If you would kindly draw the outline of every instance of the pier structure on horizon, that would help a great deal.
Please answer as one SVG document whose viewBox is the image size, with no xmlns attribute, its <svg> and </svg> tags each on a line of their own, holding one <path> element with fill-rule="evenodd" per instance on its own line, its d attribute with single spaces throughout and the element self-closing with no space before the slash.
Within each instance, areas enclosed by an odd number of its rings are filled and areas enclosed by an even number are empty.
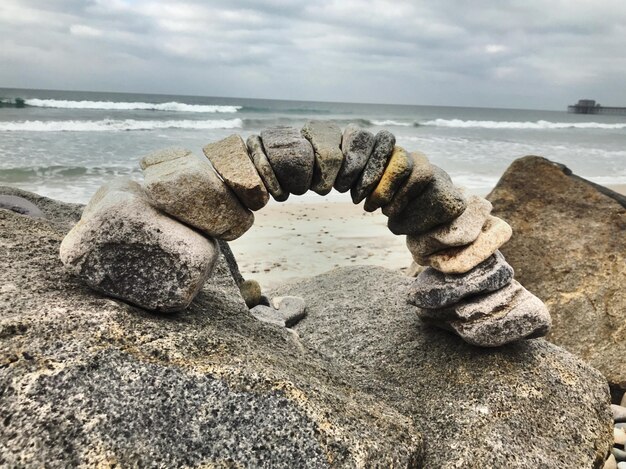
<svg viewBox="0 0 626 469">
<path fill-rule="evenodd" d="M 602 106 L 594 100 L 588 99 L 580 99 L 577 104 L 569 105 L 567 109 L 569 113 L 586 114 L 596 114 L 619 115 L 626 115 L 626 107 L 612 107 Z"/>
</svg>

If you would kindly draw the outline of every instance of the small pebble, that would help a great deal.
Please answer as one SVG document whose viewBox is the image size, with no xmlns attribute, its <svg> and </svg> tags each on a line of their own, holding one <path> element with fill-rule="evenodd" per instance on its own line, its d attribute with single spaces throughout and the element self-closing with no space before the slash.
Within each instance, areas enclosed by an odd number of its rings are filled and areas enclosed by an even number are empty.
<svg viewBox="0 0 626 469">
<path fill-rule="evenodd" d="M 612 414 L 613 412 L 613 418 L 615 422 L 626 422 L 626 408 L 624 407 L 613 404 L 611 404 Z"/>
<path fill-rule="evenodd" d="M 621 462 L 617 464 L 617 469 L 626 469 L 626 462 Z"/>
<path fill-rule="evenodd" d="M 614 448 L 611 449 L 612 455 L 619 461 L 626 461 L 626 451 L 624 451 L 614 447 Z"/>
<path fill-rule="evenodd" d="M 626 431 L 622 428 L 614 428 L 614 443 L 620 445 L 624 446 L 626 443 Z"/>
<path fill-rule="evenodd" d="M 617 462 L 614 455 L 612 453 L 607 459 L 604 464 L 602 469 L 617 469 Z"/>
</svg>

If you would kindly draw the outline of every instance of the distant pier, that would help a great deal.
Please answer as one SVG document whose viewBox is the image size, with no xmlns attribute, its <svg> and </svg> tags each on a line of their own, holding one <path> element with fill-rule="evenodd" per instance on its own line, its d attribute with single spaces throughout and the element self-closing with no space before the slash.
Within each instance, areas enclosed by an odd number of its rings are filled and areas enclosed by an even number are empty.
<svg viewBox="0 0 626 469">
<path fill-rule="evenodd" d="M 587 114 L 594 114 L 617 115 L 626 115 L 626 107 L 612 107 L 602 106 L 594 100 L 586 99 L 580 99 L 577 104 L 571 105 L 568 106 L 568 113 Z"/>
</svg>

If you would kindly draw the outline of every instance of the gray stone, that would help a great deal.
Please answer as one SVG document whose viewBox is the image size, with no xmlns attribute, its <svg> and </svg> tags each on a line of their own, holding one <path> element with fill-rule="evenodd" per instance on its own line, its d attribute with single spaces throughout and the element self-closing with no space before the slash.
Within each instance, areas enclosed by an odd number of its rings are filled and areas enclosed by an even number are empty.
<svg viewBox="0 0 626 469">
<path fill-rule="evenodd" d="M 335 182 L 334 188 L 340 192 L 347 192 L 356 182 L 359 176 L 365 167 L 374 147 L 375 141 L 375 137 L 371 132 L 361 129 L 355 124 L 349 124 L 344 131 L 341 146 L 344 157 L 342 165 Z"/>
<path fill-rule="evenodd" d="M 351 198 L 356 205 L 370 195 L 377 186 L 384 173 L 387 164 L 393 152 L 396 141 L 395 136 L 386 130 L 381 130 L 376 134 L 374 146 L 371 154 L 356 184 L 351 189 Z"/>
<path fill-rule="evenodd" d="M 25 198 L 13 195 L 8 195 L 0 194 L 0 209 L 10 210 L 18 214 L 36 218 L 40 218 L 44 217 L 43 212 L 34 204 Z"/>
<path fill-rule="evenodd" d="M 262 295 L 261 287 L 257 281 L 250 279 L 251 280 L 246 280 L 239 285 L 240 291 L 243 298 L 248 308 L 252 308 L 260 304 Z"/>
<path fill-rule="evenodd" d="M 234 255 L 229 245 L 226 241 L 222 240 L 217 240 L 221 252 L 224 259 L 228 266 L 232 276 L 235 282 L 238 286 L 245 280 L 240 272 L 238 264 Z"/>
<path fill-rule="evenodd" d="M 436 309 L 420 309 L 418 315 L 426 322 L 454 332 L 471 344 L 483 347 L 496 347 L 526 339 L 541 337 L 548 333 L 551 325 L 551 320 L 548 310 L 541 300 L 529 292 L 516 281 L 512 280 L 508 285 L 497 291 L 472 297 L 446 308 Z"/>
<path fill-rule="evenodd" d="M 621 461 L 626 461 L 626 451 L 622 450 L 618 448 L 612 448 L 611 451 L 612 455 L 614 456 L 616 460 Z M 626 464 L 620 467 L 619 463 L 617 466 L 618 469 L 623 469 L 626 465 Z"/>
<path fill-rule="evenodd" d="M 388 227 L 395 235 L 406 234 L 418 234 L 427 232 L 435 227 L 449 222 L 461 215 L 466 208 L 466 201 L 462 194 L 456 189 L 447 173 L 441 169 L 433 165 L 434 179 L 423 193 L 408 203 L 407 207 L 399 214 L 389 218 Z"/>
<path fill-rule="evenodd" d="M 624 407 L 617 405 L 613 404 L 612 403 L 611 408 L 613 415 L 613 420 L 616 422 L 626 422 L 626 407 Z"/>
<path fill-rule="evenodd" d="M 409 154 L 413 164 L 410 174 L 394 194 L 390 202 L 382 207 L 382 213 L 388 217 L 394 216 L 400 214 L 412 200 L 425 191 L 434 178 L 434 170 L 426 156 L 418 152 L 413 152 Z"/>
<path fill-rule="evenodd" d="M 99 189 L 85 208 L 81 219 L 63 240 L 60 249 L 61 262 L 74 274 L 91 287 L 106 294 L 140 306 L 147 309 L 170 312 L 182 310 L 188 306 L 211 273 L 218 255 L 217 243 L 154 209 L 137 183 L 125 179 L 113 181 Z"/>
<path fill-rule="evenodd" d="M 276 176 L 282 188 L 289 193 L 300 195 L 304 194 L 310 187 L 312 181 L 315 158 L 313 147 L 300 133 L 296 128 L 280 126 L 262 130 L 261 135 L 264 149 Z"/>
<path fill-rule="evenodd" d="M 222 179 L 235 193 L 241 202 L 248 208 L 252 210 L 258 210 L 265 206 L 269 199 L 269 194 L 250 157 L 246 145 L 240 135 L 233 134 L 226 138 L 216 142 L 210 143 L 203 147 L 203 152 Z"/>
<path fill-rule="evenodd" d="M 276 201 L 281 202 L 285 201 L 289 198 L 289 193 L 283 190 L 278 181 L 264 150 L 260 136 L 256 135 L 250 135 L 246 142 L 250 157 L 265 186 L 268 191 Z"/>
<path fill-rule="evenodd" d="M 409 303 L 422 308 L 432 309 L 445 307 L 453 304 L 466 297 L 479 294 L 498 290 L 511 282 L 514 274 L 513 268 L 508 264 L 501 253 L 497 251 L 494 255 L 468 272 L 460 275 L 446 274 L 429 267 L 419 274 L 409 291 Z"/>
<path fill-rule="evenodd" d="M 302 135 L 311 143 L 315 153 L 315 164 L 311 189 L 321 195 L 325 195 L 331 192 L 335 181 L 343 162 L 343 154 L 341 150 L 342 133 L 338 125 L 331 121 L 325 121 L 313 120 L 306 123 L 301 131 Z"/>
<path fill-rule="evenodd" d="M 512 163 L 488 198 L 493 204 L 493 213 L 507 221 L 513 229 L 515 235 L 500 249 L 515 270 L 519 281 L 548 304 L 553 318 L 553 326 L 547 339 L 577 355 L 604 374 L 612 387 L 615 402 L 619 402 L 626 388 L 626 257 L 626 200 L 617 193 L 574 175 L 567 167 L 537 156 L 527 156 Z"/>
<path fill-rule="evenodd" d="M 272 306 L 278 311 L 284 320 L 286 327 L 293 327 L 306 316 L 306 305 L 304 299 L 300 297 L 288 296 L 284 296 L 282 297 L 274 297 L 271 301 Z"/>
<path fill-rule="evenodd" d="M 285 319 L 281 313 L 273 307 L 260 304 L 250 309 L 251 314 L 257 319 L 261 321 L 281 327 L 286 327 Z"/>
<path fill-rule="evenodd" d="M 170 149 L 153 153 L 141 160 L 144 177 L 143 187 L 152 204 L 174 217 L 202 231 L 208 235 L 226 240 L 236 239 L 246 232 L 254 223 L 254 214 L 244 207 L 234 193 L 220 178 L 206 158 L 198 158 L 187 150 Z"/>
<path fill-rule="evenodd" d="M 405 149 L 396 145 L 393 150 L 392 155 L 378 184 L 372 193 L 369 194 L 364 203 L 364 211 L 372 212 L 391 203 L 392 199 L 403 183 L 411 174 L 413 166 L 413 157 L 407 153 Z"/>
<path fill-rule="evenodd" d="M 470 196 L 467 200 L 467 207 L 464 212 L 450 223 L 437 227 L 432 230 L 420 235 L 411 235 L 407 236 L 407 246 L 412 254 L 419 259 L 430 255 L 436 252 L 452 247 L 463 246 L 471 243 L 477 239 L 492 209 L 492 204 L 480 196 Z"/>
<path fill-rule="evenodd" d="M 416 467 L 433 468 L 527 468 L 600 467 L 612 445 L 613 435 L 606 380 L 594 369 L 565 351 L 541 339 L 526 341 L 496 349 L 486 349 L 469 345 L 453 334 L 423 324 L 415 313 L 415 308 L 404 301 L 407 290 L 414 280 L 399 273 L 381 268 L 361 266 L 337 269 L 322 275 L 278 288 L 274 294 L 302 296 L 307 304 L 307 317 L 295 327 L 305 346 L 313 346 L 326 360 L 342 363 L 344 381 L 356 389 L 366 389 L 382 402 L 411 417 L 425 438 L 425 454 Z"/>
<path fill-rule="evenodd" d="M 93 292 L 64 271 L 58 257 L 59 245 L 75 215 L 74 206 L 23 194 L 43 209 L 47 219 L 33 219 L 0 209 L 0 333 L 0 467 L 241 467 L 311 468 L 334 467 L 418 467 L 423 455 L 421 437 L 411 419 L 378 399 L 346 382 L 343 364 L 325 358 L 287 329 L 274 327 L 254 319 L 243 301 L 224 260 L 219 260 L 214 273 L 184 313 L 164 315 L 150 313 Z"/>
</svg>

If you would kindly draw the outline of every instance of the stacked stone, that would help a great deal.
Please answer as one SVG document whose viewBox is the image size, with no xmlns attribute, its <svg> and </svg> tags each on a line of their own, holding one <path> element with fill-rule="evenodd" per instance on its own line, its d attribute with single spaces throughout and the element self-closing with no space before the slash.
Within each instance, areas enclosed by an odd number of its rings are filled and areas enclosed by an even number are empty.
<svg viewBox="0 0 626 469">
<path fill-rule="evenodd" d="M 334 122 L 310 121 L 300 130 L 283 126 L 270 128 L 244 141 L 236 134 L 202 148 L 206 159 L 179 148 L 152 153 L 141 160 L 144 180 L 142 185 L 125 180 L 102 187 L 86 208 L 82 218 L 61 245 L 61 260 L 95 289 L 146 308 L 170 311 L 186 308 L 212 270 L 218 252 L 215 239 L 231 241 L 244 234 L 254 223 L 253 212 L 267 205 L 270 196 L 279 202 L 312 189 L 323 196 L 333 189 L 350 193 L 355 204 L 363 202 L 366 211 L 381 209 L 388 218 L 388 227 L 395 235 L 407 235 L 407 245 L 418 264 L 431 266 L 416 279 L 410 298 L 424 320 L 453 331 L 471 343 L 490 347 L 546 333 L 550 319 L 543 304 L 512 279 L 513 271 L 496 250 L 512 235 L 509 225 L 490 214 L 491 206 L 485 199 L 464 196 L 452 183 L 449 176 L 418 152 L 410 153 L 396 144 L 394 135 L 383 129 L 375 135 L 352 124 L 343 131 Z"/>
</svg>

